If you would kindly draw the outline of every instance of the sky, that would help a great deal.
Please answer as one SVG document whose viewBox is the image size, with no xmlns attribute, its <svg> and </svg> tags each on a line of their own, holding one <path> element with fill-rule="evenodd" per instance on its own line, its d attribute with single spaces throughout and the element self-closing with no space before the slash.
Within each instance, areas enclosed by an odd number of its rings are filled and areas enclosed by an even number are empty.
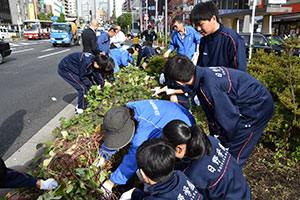
<svg viewBox="0 0 300 200">
<path fill-rule="evenodd" d="M 116 15 L 117 17 L 121 15 L 122 13 L 122 4 L 126 1 L 124 0 L 115 0 L 116 2 Z M 81 15 L 81 4 L 83 0 L 77 0 L 78 4 L 78 13 L 80 17 Z M 94 0 L 88 0 L 90 8 L 92 8 L 93 11 L 94 1 Z M 111 9 L 112 11 L 112 0 L 108 0 L 111 2 L 110 6 L 111 4 Z M 98 0 L 95 1 L 98 2 Z"/>
</svg>

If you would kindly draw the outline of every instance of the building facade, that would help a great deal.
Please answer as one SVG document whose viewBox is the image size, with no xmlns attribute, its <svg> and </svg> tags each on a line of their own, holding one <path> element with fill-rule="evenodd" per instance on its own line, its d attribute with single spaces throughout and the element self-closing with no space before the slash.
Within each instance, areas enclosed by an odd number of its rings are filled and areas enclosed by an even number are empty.
<svg viewBox="0 0 300 200">
<path fill-rule="evenodd" d="M 1 1 L 0 2 L 0 26 L 2 26 L 12 24 L 12 20 L 10 10 L 9 1 L 7 0 L 3 0 Z"/>
<path fill-rule="evenodd" d="M 77 10 L 78 10 L 77 7 L 77 0 L 63 0 L 63 4 L 66 17 L 69 18 L 77 18 L 78 15 Z"/>
</svg>

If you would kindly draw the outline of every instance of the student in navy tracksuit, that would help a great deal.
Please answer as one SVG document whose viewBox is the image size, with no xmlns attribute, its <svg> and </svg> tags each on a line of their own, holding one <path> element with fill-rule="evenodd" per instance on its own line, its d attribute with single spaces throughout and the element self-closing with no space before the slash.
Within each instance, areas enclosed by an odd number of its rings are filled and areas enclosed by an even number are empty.
<svg viewBox="0 0 300 200">
<path fill-rule="evenodd" d="M 102 55 L 109 56 L 110 54 L 110 38 L 114 36 L 115 34 L 116 36 L 116 31 L 118 30 L 114 27 L 112 27 L 107 31 L 109 32 L 102 32 L 98 38 L 97 41 L 98 45 L 98 49 Z"/>
<path fill-rule="evenodd" d="M 236 160 L 220 143 L 217 139 L 211 136 L 207 136 L 199 125 L 188 126 L 186 123 L 180 120 L 173 120 L 166 125 L 163 129 L 162 138 L 171 143 L 175 151 L 176 158 L 182 159 L 182 162 L 174 168 L 183 170 L 186 175 L 190 178 L 200 193 L 204 195 L 204 199 L 228 199 L 251 200 L 251 191 L 243 175 L 241 168 L 236 164 Z"/>
<path fill-rule="evenodd" d="M 181 199 L 198 200 L 203 199 L 203 196 L 199 193 L 197 189 L 190 179 L 180 171 L 174 171 L 175 161 L 176 158 L 174 150 L 170 144 L 165 141 L 161 139 L 156 138 L 145 141 L 138 149 L 136 154 L 136 158 L 139 170 L 144 182 L 150 185 L 148 189 L 148 194 L 138 188 L 130 190 L 122 194 L 120 200 L 126 200 L 130 199 L 139 200 L 157 200 L 168 199 L 172 200 L 177 199 Z"/>
<path fill-rule="evenodd" d="M 191 23 L 199 33 L 203 35 L 201 39 L 198 62 L 198 65 L 206 67 L 215 66 L 224 66 L 232 68 L 247 72 L 246 50 L 244 41 L 238 33 L 231 29 L 226 27 L 220 23 L 219 11 L 213 2 L 198 3 L 193 9 L 191 13 Z"/>
<path fill-rule="evenodd" d="M 209 123 L 210 134 L 218 136 L 221 142 L 237 160 L 238 165 L 242 167 L 247 160 L 272 116 L 274 112 L 274 105 L 272 97 L 264 85 L 252 76 L 242 71 L 223 67 L 195 67 L 191 61 L 186 56 L 180 55 L 176 55 L 167 61 L 165 65 L 165 75 L 168 79 L 181 85 L 182 90 L 193 95 L 197 95 L 201 105 L 205 112 Z"/>
<path fill-rule="evenodd" d="M 28 174 L 18 171 L 13 169 L 7 168 L 2 158 L 0 158 L 0 188 L 13 188 L 34 187 L 38 187 L 39 189 L 46 190 L 50 190 L 55 188 L 59 185 L 58 184 L 55 180 L 51 178 L 46 180 L 37 179 Z"/>
<path fill-rule="evenodd" d="M 143 58 L 144 58 L 142 65 L 143 69 L 147 69 L 146 68 L 148 61 L 149 58 L 155 55 L 159 55 L 161 51 L 162 50 L 158 47 L 154 49 L 151 46 L 147 45 L 141 47 L 141 46 L 137 44 L 138 45 L 134 45 L 134 48 L 137 52 L 138 50 L 138 56 L 136 64 L 137 67 L 139 67 Z"/>
<path fill-rule="evenodd" d="M 88 90 L 93 84 L 89 77 L 93 77 L 95 82 L 102 87 L 104 86 L 104 81 L 102 76 L 100 72 L 94 69 L 103 69 L 107 71 L 113 70 L 111 66 L 107 67 L 107 58 L 101 54 L 95 55 L 88 53 L 80 52 L 76 52 L 68 55 L 61 60 L 58 66 L 58 73 L 61 77 L 75 88 L 78 92 L 78 109 L 80 114 L 87 107 L 87 103 L 84 98 L 88 91 Z"/>
<path fill-rule="evenodd" d="M 133 48 L 129 48 L 126 50 L 122 49 L 122 47 L 118 47 L 120 48 L 111 49 L 110 52 L 111 56 L 110 56 L 114 61 L 115 65 L 114 72 L 115 73 L 119 71 L 121 67 L 127 67 L 129 64 L 129 62 L 134 62 L 134 60 L 132 56 L 134 54 L 134 50 Z"/>
<path fill-rule="evenodd" d="M 110 180 L 106 181 L 103 186 L 108 195 L 115 184 L 122 185 L 126 184 L 127 180 L 131 178 L 135 173 L 137 169 L 136 157 L 135 157 L 137 149 L 144 141 L 153 138 L 160 138 L 162 129 L 169 121 L 176 119 L 180 119 L 191 125 L 195 123 L 194 117 L 192 116 L 190 112 L 180 105 L 169 101 L 157 100 L 146 100 L 142 101 L 136 101 L 127 103 L 126 106 L 117 106 L 112 108 L 104 115 L 103 124 L 104 129 L 106 129 L 106 134 L 100 155 L 100 161 L 95 161 L 95 166 L 102 166 L 107 159 L 118 150 L 131 143 L 131 145 L 127 155 L 125 155 L 122 162 L 119 166 L 110 176 Z"/>
</svg>

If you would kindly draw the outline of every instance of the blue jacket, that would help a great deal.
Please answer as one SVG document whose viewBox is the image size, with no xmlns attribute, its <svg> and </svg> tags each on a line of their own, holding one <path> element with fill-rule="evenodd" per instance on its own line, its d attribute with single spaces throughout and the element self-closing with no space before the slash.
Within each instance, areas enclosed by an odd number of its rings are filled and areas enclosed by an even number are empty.
<svg viewBox="0 0 300 200">
<path fill-rule="evenodd" d="M 203 196 L 199 193 L 197 189 L 188 177 L 181 172 L 175 170 L 173 176 L 167 180 L 164 181 L 156 184 L 149 187 L 149 191 L 150 195 L 149 196 L 143 191 L 137 188 L 133 191 L 131 198 L 131 199 L 136 200 L 173 200 L 177 199 L 202 200 Z"/>
<path fill-rule="evenodd" d="M 135 110 L 135 114 L 134 118 L 138 121 L 138 126 L 134 135 L 131 141 L 131 145 L 127 155 L 124 156 L 123 161 L 115 171 L 111 175 L 110 179 L 113 183 L 123 185 L 121 184 L 126 184 L 127 180 L 131 178 L 135 173 L 138 169 L 136 159 L 136 152 L 139 146 L 145 141 L 149 139 L 161 137 L 163 127 L 169 122 L 176 119 L 179 119 L 185 122 L 190 126 L 195 124 L 195 120 L 191 113 L 182 106 L 176 103 L 170 101 L 158 100 L 145 100 L 143 101 L 136 101 L 128 103 L 125 105 Z M 103 144 L 101 149 L 106 149 Z"/>
<path fill-rule="evenodd" d="M 116 49 L 111 49 L 110 52 L 111 56 L 110 56 L 114 61 L 114 63 L 118 66 L 122 65 L 121 64 L 126 67 L 129 65 L 129 61 L 132 62 L 134 61 L 133 57 L 129 55 L 129 52 L 128 51 L 123 49 L 121 47 Z"/>
<path fill-rule="evenodd" d="M 189 26 L 184 25 L 184 26 L 186 29 L 186 34 L 184 40 L 185 41 L 182 41 L 180 33 L 176 30 L 173 32 L 170 43 L 169 48 L 173 52 L 177 47 L 177 54 L 181 54 L 185 55 L 191 59 L 193 56 L 193 55 L 197 50 L 197 45 L 200 44 L 200 40 L 202 37 L 195 29 Z"/>
<path fill-rule="evenodd" d="M 247 70 L 247 66 L 246 53 L 245 42 L 238 33 L 233 30 L 226 27 L 222 24 L 220 24 L 220 28 L 214 33 L 204 37 L 201 39 L 199 59 L 198 60 L 198 65 L 206 67 L 209 66 L 225 66 L 231 68 L 237 69 L 246 72 Z"/>
<path fill-rule="evenodd" d="M 243 175 L 242 171 L 236 163 L 236 159 L 223 147 L 217 139 L 211 136 L 207 136 L 212 145 L 212 150 L 210 154 L 206 155 L 199 159 L 188 162 L 186 162 L 187 166 L 183 171 L 189 177 L 196 187 L 200 193 L 204 195 L 204 198 L 218 200 L 228 199 L 251 200 L 251 192 L 249 187 Z"/>
<path fill-rule="evenodd" d="M 151 57 L 158 54 L 156 52 L 152 47 L 148 46 L 142 46 L 144 47 L 140 47 L 139 49 L 137 61 L 136 66 L 139 66 L 142 59 L 143 58 L 144 58 L 144 62 L 145 62 Z"/>
<path fill-rule="evenodd" d="M 105 52 L 105 53 L 107 57 L 109 53 L 110 55 L 110 38 L 107 32 L 102 32 L 98 38 L 97 40 L 98 46 L 98 50 L 101 52 Z"/>
<path fill-rule="evenodd" d="M 94 55 L 90 53 L 80 52 L 76 52 L 70 54 L 62 59 L 59 64 L 58 69 L 59 70 L 66 73 L 70 72 L 75 74 L 79 76 L 80 79 L 85 85 L 90 87 L 92 84 L 88 77 L 93 76 L 98 84 L 102 86 L 104 85 L 104 81 L 100 72 L 93 67 L 94 61 Z"/>
<path fill-rule="evenodd" d="M 193 91 L 197 93 L 198 98 L 205 112 L 208 119 L 211 134 L 216 134 L 228 139 L 229 141 L 233 141 L 237 137 L 243 137 L 241 136 L 235 136 L 238 131 L 247 134 L 259 127 L 267 123 L 273 115 L 275 109 L 272 97 L 264 85 L 252 76 L 242 71 L 223 67 L 196 67 L 195 78 L 193 85 Z M 241 130 L 250 130 L 248 131 L 239 131 Z"/>
</svg>

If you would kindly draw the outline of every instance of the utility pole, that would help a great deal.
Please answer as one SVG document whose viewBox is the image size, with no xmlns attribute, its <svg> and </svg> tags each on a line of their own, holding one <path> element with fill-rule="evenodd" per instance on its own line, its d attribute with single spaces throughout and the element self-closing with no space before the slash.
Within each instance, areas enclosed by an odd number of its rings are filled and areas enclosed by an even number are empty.
<svg viewBox="0 0 300 200">
<path fill-rule="evenodd" d="M 165 0 L 165 48 L 167 45 L 167 41 L 168 37 L 167 39 L 168 35 L 168 0 Z"/>
<path fill-rule="evenodd" d="M 139 0 L 140 7 L 139 5 L 140 9 L 139 8 L 140 12 L 140 32 L 144 31 L 143 30 L 143 18 L 142 20 L 143 16 L 142 4 L 142 0 Z"/>
<path fill-rule="evenodd" d="M 148 14 L 148 0 L 146 0 L 146 6 L 145 17 L 146 15 L 145 20 L 145 28 L 147 28 L 148 22 L 148 17 L 149 19 Z"/>
<path fill-rule="evenodd" d="M 158 32 L 157 28 L 158 24 L 157 21 L 158 23 L 158 0 L 155 0 L 155 32 L 157 33 Z"/>
<path fill-rule="evenodd" d="M 253 39 L 254 23 L 255 14 L 256 2 L 258 0 L 253 0 L 252 15 L 251 23 L 250 32 L 250 45 L 249 52 L 250 50 L 249 55 L 249 61 L 252 57 L 252 51 Z"/>
<path fill-rule="evenodd" d="M 94 0 L 94 19 L 96 19 L 96 1 L 98 0 Z"/>
</svg>

